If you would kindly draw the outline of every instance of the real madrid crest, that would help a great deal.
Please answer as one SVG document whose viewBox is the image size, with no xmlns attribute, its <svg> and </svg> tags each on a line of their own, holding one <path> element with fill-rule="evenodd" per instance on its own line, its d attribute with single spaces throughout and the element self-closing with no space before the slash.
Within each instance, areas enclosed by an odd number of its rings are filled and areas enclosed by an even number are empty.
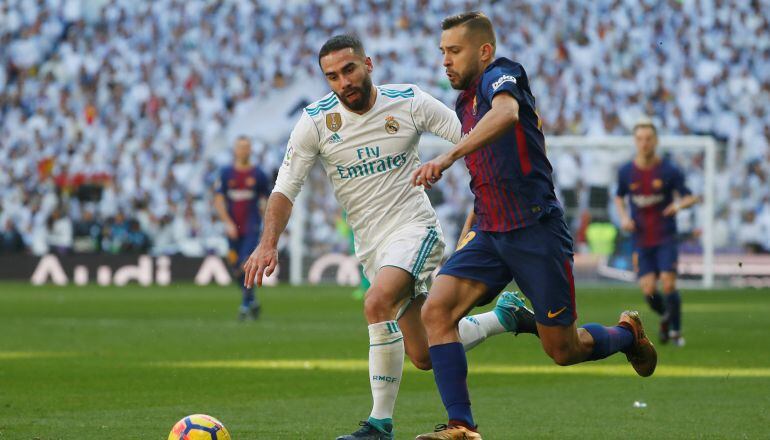
<svg viewBox="0 0 770 440">
<path fill-rule="evenodd" d="M 326 124 L 328 129 L 334 132 L 336 132 L 340 129 L 342 125 L 342 121 L 340 113 L 327 113 L 326 116 Z"/>
<path fill-rule="evenodd" d="M 385 128 L 388 133 L 392 135 L 397 133 L 400 127 L 399 123 L 397 122 L 393 116 L 387 116 L 386 119 Z"/>
</svg>

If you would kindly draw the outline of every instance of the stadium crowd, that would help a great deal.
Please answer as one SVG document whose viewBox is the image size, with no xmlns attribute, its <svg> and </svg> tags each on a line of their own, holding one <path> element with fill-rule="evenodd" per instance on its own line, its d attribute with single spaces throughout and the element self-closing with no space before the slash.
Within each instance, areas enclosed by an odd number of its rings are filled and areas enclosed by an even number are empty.
<svg viewBox="0 0 770 440">
<path fill-rule="evenodd" d="M 318 76 L 317 49 L 328 36 L 345 31 L 361 35 L 376 66 L 377 83 L 416 83 L 451 106 L 456 95 L 445 79 L 437 46 L 441 18 L 474 7 L 491 16 L 498 32 L 498 54 L 515 58 L 527 68 L 547 135 L 624 135 L 640 116 L 651 114 L 663 134 L 705 134 L 717 137 L 723 146 L 718 162 L 716 236 L 717 248 L 770 253 L 770 37 L 770 7 L 767 2 L 710 0 L 484 1 L 479 3 L 453 0 L 361 1 L 329 0 L 296 1 L 70 0 L 5 0 L 0 5 L 0 221 L 0 252 L 146 252 L 195 256 L 227 250 L 223 226 L 217 219 L 211 202 L 218 169 L 230 160 L 227 146 L 240 133 L 229 133 L 229 121 L 242 103 L 281 93 L 303 74 Z M 338 232 L 340 217 L 325 178 L 316 170 L 308 184 L 314 193 L 309 208 L 312 253 L 347 249 L 347 238 Z M 613 172 L 596 173 L 596 152 L 562 153 L 551 153 L 560 192 L 580 192 L 594 185 L 612 192 Z M 463 167 L 454 167 L 441 191 L 432 193 L 448 239 L 453 241 L 471 200 Z M 269 175 L 277 172 L 285 146 L 255 141 L 255 160 Z M 694 189 L 702 188 L 702 157 L 687 155 L 685 168 Z M 311 101 L 326 92 L 310 90 Z"/>
</svg>

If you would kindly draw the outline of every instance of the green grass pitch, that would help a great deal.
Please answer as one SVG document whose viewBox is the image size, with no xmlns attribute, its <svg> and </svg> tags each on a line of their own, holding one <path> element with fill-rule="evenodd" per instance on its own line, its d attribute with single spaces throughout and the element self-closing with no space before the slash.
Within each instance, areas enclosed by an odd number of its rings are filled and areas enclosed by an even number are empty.
<svg viewBox="0 0 770 440">
<path fill-rule="evenodd" d="M 207 413 L 223 421 L 235 439 L 330 439 L 353 430 L 371 409 L 366 363 L 369 344 L 360 303 L 349 298 L 350 289 L 333 287 L 265 288 L 259 294 L 264 304 L 263 318 L 256 322 L 238 323 L 235 319 L 239 293 L 233 288 L 178 285 L 162 288 L 42 287 L 6 283 L 0 284 L 0 439 L 165 439 L 173 423 L 191 413 Z M 637 378 L 623 356 L 570 368 L 552 365 L 533 336 L 499 335 L 469 353 L 470 385 L 474 414 L 486 440 L 522 438 L 594 439 L 769 438 L 770 429 L 770 290 L 742 290 L 734 291 L 683 291 L 686 348 L 659 347 L 659 369 L 652 378 Z M 408 367 L 405 373 L 395 415 L 396 439 L 409 439 L 446 420 L 431 374 Z M 638 308 L 653 333 L 657 323 L 635 288 L 578 289 L 579 322 L 613 323 L 624 308 Z M 647 403 L 646 408 L 634 408 L 634 400 Z"/>
</svg>

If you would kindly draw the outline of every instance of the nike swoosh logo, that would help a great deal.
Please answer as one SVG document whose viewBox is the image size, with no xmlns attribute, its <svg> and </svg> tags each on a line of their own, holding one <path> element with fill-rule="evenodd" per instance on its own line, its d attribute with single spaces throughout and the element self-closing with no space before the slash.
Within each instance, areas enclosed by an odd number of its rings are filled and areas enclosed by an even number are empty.
<svg viewBox="0 0 770 440">
<path fill-rule="evenodd" d="M 550 309 L 547 315 L 549 319 L 551 319 L 556 317 L 562 313 L 567 308 L 566 306 L 555 312 L 556 313 L 550 311 Z"/>
</svg>

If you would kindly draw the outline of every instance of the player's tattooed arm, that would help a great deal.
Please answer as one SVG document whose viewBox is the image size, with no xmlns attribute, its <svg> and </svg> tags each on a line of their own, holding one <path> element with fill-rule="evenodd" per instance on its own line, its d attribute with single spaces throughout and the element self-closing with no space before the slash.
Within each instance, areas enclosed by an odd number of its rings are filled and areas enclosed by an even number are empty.
<svg viewBox="0 0 770 440">
<path fill-rule="evenodd" d="M 277 247 L 279 237 L 286 227 L 292 211 L 293 204 L 289 198 L 280 192 L 273 192 L 268 200 L 265 216 L 264 229 L 259 243 L 243 266 L 245 275 L 244 285 L 248 288 L 252 288 L 256 279 L 257 286 L 262 286 L 263 276 L 270 276 L 276 268 L 278 261 L 278 252 Z"/>
<path fill-rule="evenodd" d="M 457 160 L 477 150 L 499 138 L 519 120 L 519 104 L 513 96 L 507 93 L 497 93 L 492 100 L 492 108 L 484 115 L 471 132 L 449 151 L 422 165 L 412 175 L 412 186 L 421 185 L 428 189 L 441 178 L 444 170 L 448 168 Z"/>
</svg>

